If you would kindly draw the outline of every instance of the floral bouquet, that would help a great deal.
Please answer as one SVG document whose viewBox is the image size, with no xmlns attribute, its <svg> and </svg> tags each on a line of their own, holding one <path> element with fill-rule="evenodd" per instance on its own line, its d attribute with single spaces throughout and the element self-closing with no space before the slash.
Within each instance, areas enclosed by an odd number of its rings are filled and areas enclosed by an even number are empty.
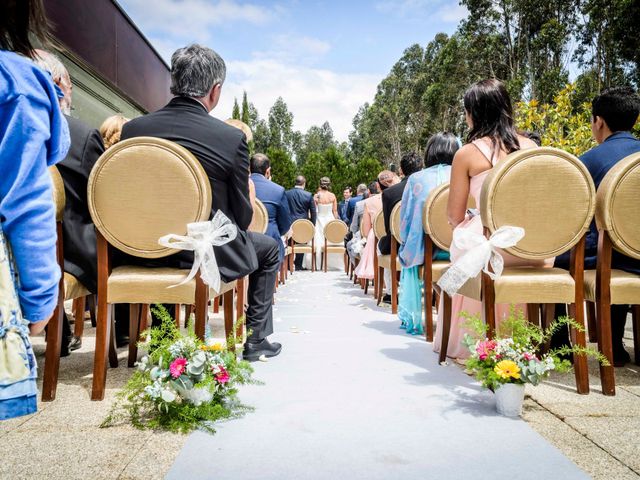
<svg viewBox="0 0 640 480">
<path fill-rule="evenodd" d="M 213 422 L 222 419 L 236 417 L 247 411 L 248 407 L 241 405 L 237 398 L 237 385 L 251 383 L 252 369 L 248 363 L 237 359 L 236 354 L 228 351 L 222 344 L 207 344 L 196 337 L 190 328 L 188 334 L 182 334 L 166 310 L 159 305 L 154 312 L 163 320 L 161 326 L 152 328 L 146 333 L 147 341 L 139 345 L 146 353 L 137 365 L 137 369 L 123 390 L 119 394 L 115 405 L 102 426 L 109 426 L 126 419 L 139 428 L 162 429 L 186 433 L 197 427 L 214 433 Z"/>
<path fill-rule="evenodd" d="M 466 334 L 463 341 L 472 354 L 466 364 L 467 369 L 475 373 L 476 377 L 486 387 L 494 391 L 503 384 L 530 384 L 537 385 L 553 371 L 566 372 L 571 369 L 571 362 L 565 358 L 570 354 L 577 353 L 598 357 L 601 362 L 605 361 L 597 351 L 587 348 L 575 347 L 565 347 L 541 354 L 542 347 L 550 340 L 551 336 L 563 326 L 571 326 L 579 330 L 585 330 L 582 326 L 577 324 L 572 318 L 562 317 L 552 323 L 546 330 L 527 321 L 522 312 L 512 307 L 509 316 L 500 323 L 495 339 L 486 339 L 487 327 L 477 316 L 467 317 L 467 326 L 474 334 Z"/>
</svg>

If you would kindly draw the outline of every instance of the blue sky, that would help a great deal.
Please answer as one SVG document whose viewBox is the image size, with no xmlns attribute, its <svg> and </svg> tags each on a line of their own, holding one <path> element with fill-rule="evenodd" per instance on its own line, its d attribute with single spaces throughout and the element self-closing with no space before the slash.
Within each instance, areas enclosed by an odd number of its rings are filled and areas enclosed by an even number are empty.
<svg viewBox="0 0 640 480">
<path fill-rule="evenodd" d="M 452 33 L 466 12 L 455 0 L 386 0 L 362 1 L 336 0 L 314 1 L 293 0 L 271 1 L 248 0 L 119 0 L 120 4 L 168 62 L 174 49 L 192 42 L 198 42 L 211 47 L 226 60 L 228 71 L 221 102 L 213 114 L 220 118 L 229 118 L 234 97 L 240 98 L 244 89 L 264 119 L 277 96 L 283 96 L 294 116 L 294 127 L 303 131 L 326 120 L 330 122 L 338 139 L 345 140 L 351 128 L 351 122 L 360 105 L 373 99 L 376 87 L 407 47 L 414 43 L 426 44 L 439 32 Z"/>
</svg>

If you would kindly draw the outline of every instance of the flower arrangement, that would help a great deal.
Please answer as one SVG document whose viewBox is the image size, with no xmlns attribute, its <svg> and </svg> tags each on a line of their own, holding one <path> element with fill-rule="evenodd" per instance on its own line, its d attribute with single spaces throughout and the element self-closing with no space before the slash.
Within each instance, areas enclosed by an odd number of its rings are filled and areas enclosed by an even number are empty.
<svg viewBox="0 0 640 480">
<path fill-rule="evenodd" d="M 589 348 L 565 347 L 541 354 L 542 348 L 550 339 L 554 332 L 567 325 L 583 331 L 583 327 L 570 318 L 562 317 L 553 322 L 546 330 L 527 321 L 522 312 L 512 307 L 509 316 L 501 322 L 497 330 L 496 339 L 486 339 L 487 327 L 478 316 L 467 316 L 466 326 L 473 334 L 466 333 L 463 341 L 472 354 L 466 364 L 467 369 L 475 374 L 477 379 L 481 381 L 483 386 L 495 391 L 504 384 L 530 384 L 537 385 L 553 371 L 566 372 L 571 369 L 571 362 L 565 358 L 568 354 L 578 353 L 598 357 L 599 361 L 607 362 L 598 352 Z"/>
<path fill-rule="evenodd" d="M 162 306 L 156 306 L 154 311 L 162 320 L 161 326 L 150 329 L 142 335 L 148 339 L 139 346 L 145 353 L 124 389 L 119 393 L 115 405 L 101 426 L 111 426 L 125 419 L 138 428 L 160 429 L 185 433 L 198 428 L 214 433 L 213 422 L 222 419 L 236 417 L 249 410 L 237 400 L 237 385 L 253 383 L 251 377 L 252 369 L 248 363 L 238 360 L 235 353 L 229 351 L 220 343 L 208 344 L 197 338 L 190 327 L 185 335 L 177 328 L 173 319 Z"/>
</svg>

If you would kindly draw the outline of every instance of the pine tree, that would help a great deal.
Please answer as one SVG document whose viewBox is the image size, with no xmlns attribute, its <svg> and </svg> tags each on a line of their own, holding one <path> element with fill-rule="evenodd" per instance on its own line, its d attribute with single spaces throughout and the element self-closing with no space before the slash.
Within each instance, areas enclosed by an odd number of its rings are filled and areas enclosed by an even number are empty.
<svg viewBox="0 0 640 480">
<path fill-rule="evenodd" d="M 248 125 L 250 125 L 250 111 L 246 91 L 244 91 L 243 94 L 242 106 L 241 117 L 240 116 L 241 121 Z"/>
<path fill-rule="evenodd" d="M 234 98 L 234 103 L 232 113 L 232 118 L 235 119 L 240 120 L 241 116 L 240 115 L 240 111 L 239 106 L 237 100 L 237 98 Z"/>
</svg>

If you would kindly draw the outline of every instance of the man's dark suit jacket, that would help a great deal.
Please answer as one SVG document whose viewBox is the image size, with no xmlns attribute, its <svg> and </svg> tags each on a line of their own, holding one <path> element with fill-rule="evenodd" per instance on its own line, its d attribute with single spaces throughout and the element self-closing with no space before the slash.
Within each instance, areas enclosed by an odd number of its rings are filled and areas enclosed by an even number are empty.
<svg viewBox="0 0 640 480">
<path fill-rule="evenodd" d="M 351 198 L 347 204 L 346 211 L 346 218 L 345 222 L 348 226 L 351 224 L 355 209 L 355 207 L 356 203 L 357 203 L 363 199 L 363 195 L 358 195 L 356 196 Z"/>
<path fill-rule="evenodd" d="M 382 194 L 383 215 L 386 235 L 380 238 L 378 244 L 381 254 L 386 255 L 390 254 L 391 239 L 390 234 L 390 217 L 394 206 L 401 201 L 405 186 L 406 186 L 406 181 L 408 177 L 404 177 L 400 182 L 384 190 Z"/>
<path fill-rule="evenodd" d="M 66 199 L 63 222 L 64 270 L 74 276 L 90 291 L 96 293 L 97 284 L 97 262 L 95 229 L 88 209 L 87 194 L 87 184 L 91 169 L 104 151 L 103 141 L 99 132 L 81 121 L 70 116 L 66 116 L 69 127 L 71 143 L 67 156 L 57 167 L 62 177 L 64 183 Z"/>
<path fill-rule="evenodd" d="M 306 191 L 302 188 L 293 188 L 285 192 L 288 202 L 292 222 L 299 219 L 309 219 L 315 226 L 317 214 L 315 202 L 311 193 Z"/>
<path fill-rule="evenodd" d="M 597 189 L 607 173 L 621 160 L 630 155 L 640 151 L 640 139 L 636 138 L 629 132 L 616 132 L 610 136 L 601 144 L 583 154 L 579 159 L 584 163 L 592 177 L 596 188 Z M 598 235 L 595 220 L 593 220 L 587 235 L 585 253 L 585 269 L 596 269 Z M 613 249 L 612 256 L 612 268 L 619 269 L 640 275 L 640 260 L 628 257 Z M 570 253 L 568 252 L 557 257 L 554 265 L 563 268 L 569 268 Z"/>
<path fill-rule="evenodd" d="M 255 250 L 245 232 L 251 221 L 253 212 L 249 197 L 248 179 L 249 171 L 248 148 L 245 135 L 238 129 L 210 116 L 203 105 L 194 99 L 183 97 L 175 97 L 163 108 L 153 113 L 129 121 L 124 126 L 121 139 L 143 136 L 150 136 L 173 141 L 189 150 L 201 163 L 210 181 L 213 193 L 212 214 L 220 209 L 238 228 L 238 236 L 232 241 L 220 247 L 214 247 L 222 279 L 227 282 L 239 278 L 256 270 L 258 266 Z M 156 266 L 165 265 L 180 268 L 190 268 L 193 261 L 192 252 L 182 252 L 177 254 L 150 262 L 144 262 L 128 257 L 128 261 Z"/>
<path fill-rule="evenodd" d="M 264 205 L 268 213 L 268 224 L 266 234 L 274 239 L 278 245 L 280 261 L 284 258 L 285 250 L 281 237 L 286 234 L 290 228 L 292 220 L 291 220 L 288 201 L 283 187 L 267 179 L 264 175 L 257 173 L 252 173 L 251 178 L 254 183 L 256 196 Z"/>
</svg>

